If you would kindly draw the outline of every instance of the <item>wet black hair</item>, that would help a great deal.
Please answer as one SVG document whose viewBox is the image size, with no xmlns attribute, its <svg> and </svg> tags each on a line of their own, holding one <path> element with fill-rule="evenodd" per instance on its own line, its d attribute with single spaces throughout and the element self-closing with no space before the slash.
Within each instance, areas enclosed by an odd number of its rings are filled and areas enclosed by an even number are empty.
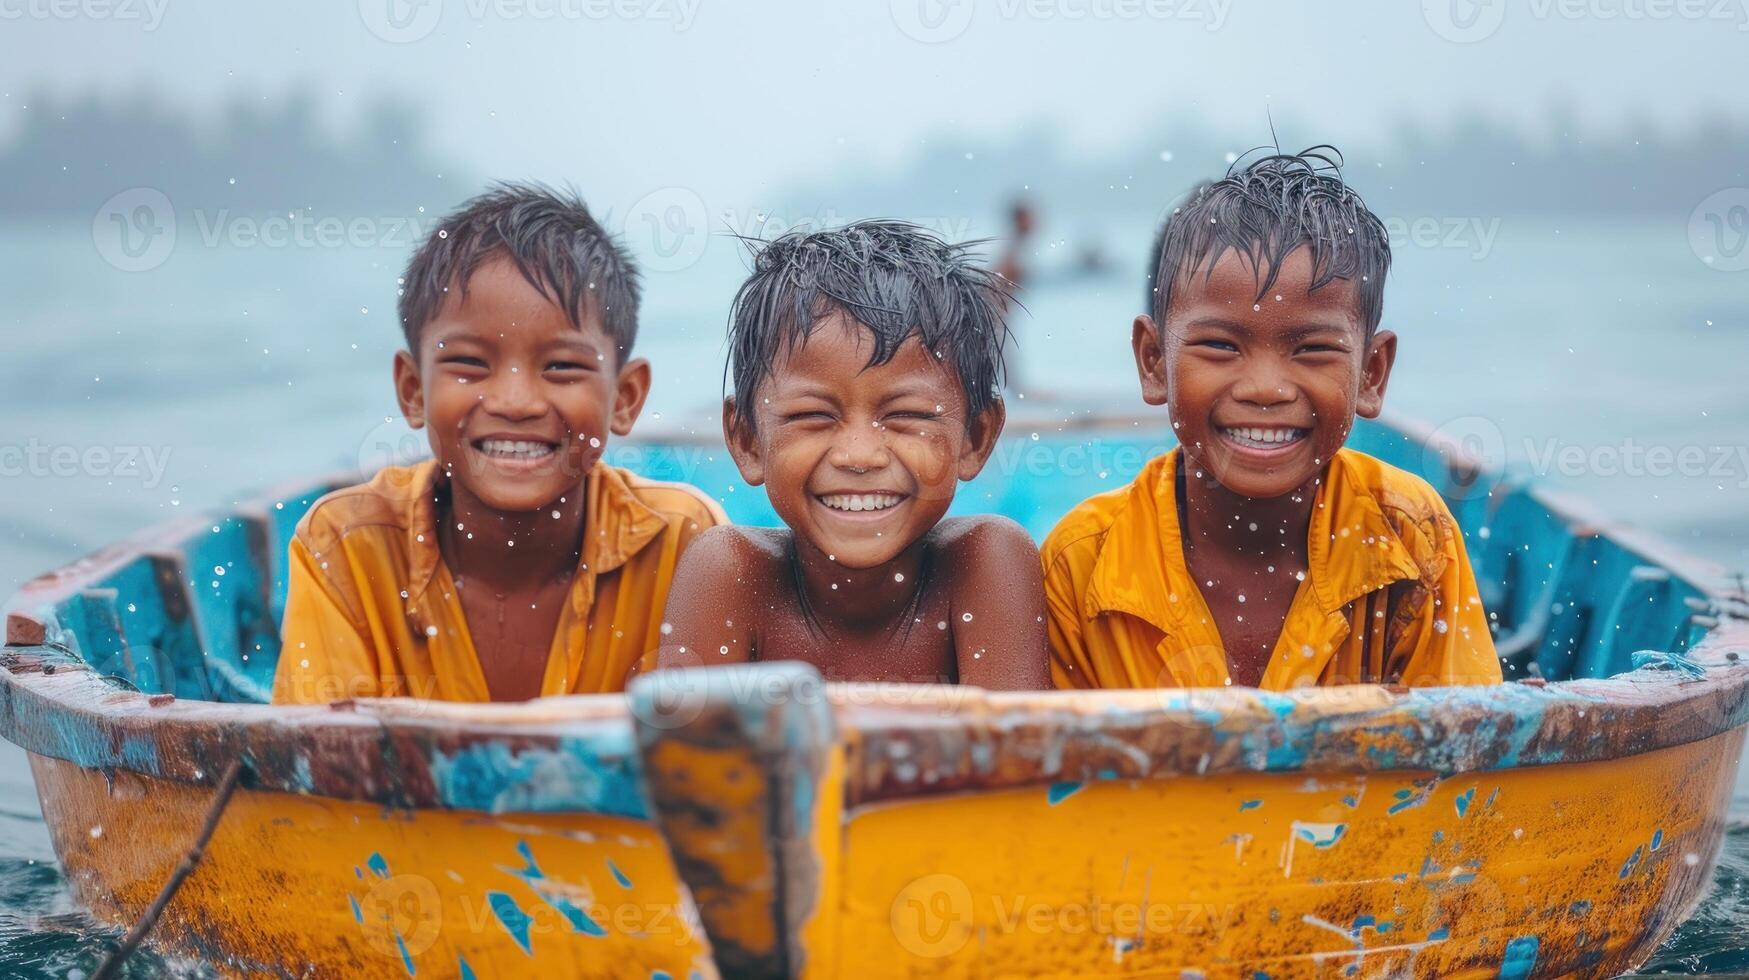
<svg viewBox="0 0 1749 980">
<path fill-rule="evenodd" d="M 766 243 L 748 242 L 754 253 L 753 272 L 737 293 L 731 308 L 728 341 L 730 358 L 724 374 L 731 376 L 735 406 L 749 406 L 778 358 L 799 348 L 825 318 L 840 310 L 872 333 L 874 344 L 868 368 L 888 362 L 912 335 L 950 367 L 963 389 L 968 405 L 967 427 L 1001 398 L 1002 350 L 1010 335 L 1003 315 L 1012 287 L 1006 279 L 984 267 L 972 251 L 978 242 L 950 244 L 913 223 L 870 219 L 833 230 L 790 233 Z M 755 413 L 740 407 L 738 417 L 752 431 Z"/>
<path fill-rule="evenodd" d="M 1187 276 L 1199 268 L 1208 274 L 1228 250 L 1239 252 L 1263 273 L 1258 300 L 1274 285 L 1286 256 L 1301 246 L 1309 248 L 1314 290 L 1340 277 L 1358 285 L 1359 318 L 1369 339 L 1382 319 L 1383 291 L 1391 260 L 1389 236 L 1382 222 L 1341 178 L 1342 155 L 1334 146 L 1314 146 L 1295 154 L 1274 152 L 1246 164 L 1243 158 L 1232 165 L 1224 178 L 1199 185 L 1163 220 L 1155 239 L 1148 276 L 1147 310 L 1163 330 L 1173 290 Z"/>
<path fill-rule="evenodd" d="M 404 275 L 399 300 L 399 314 L 409 350 L 417 354 L 422 328 L 439 312 L 453 283 L 465 296 L 469 279 L 482 263 L 498 255 L 509 256 L 529 283 L 563 308 L 571 322 L 581 330 L 585 317 L 594 312 L 623 364 L 635 343 L 640 290 L 635 263 L 593 217 L 575 191 L 558 191 L 538 183 L 498 183 L 444 218 L 411 258 Z"/>
</svg>

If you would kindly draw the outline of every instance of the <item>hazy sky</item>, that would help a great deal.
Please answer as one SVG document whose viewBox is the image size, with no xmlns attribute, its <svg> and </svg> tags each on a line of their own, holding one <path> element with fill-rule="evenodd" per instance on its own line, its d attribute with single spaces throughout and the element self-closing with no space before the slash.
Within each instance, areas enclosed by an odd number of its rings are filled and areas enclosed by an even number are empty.
<svg viewBox="0 0 1749 980">
<path fill-rule="evenodd" d="M 124 95 L 145 90 L 200 109 L 243 95 L 274 100 L 301 83 L 317 94 L 325 117 L 341 123 L 372 93 L 398 92 L 424 106 L 439 153 L 483 175 L 563 178 L 619 200 L 681 182 L 703 193 L 744 196 L 801 177 L 892 163 L 926 139 L 983 138 L 1039 122 L 1085 153 L 1120 145 L 1154 113 L 1187 109 L 1242 134 L 1262 131 L 1265 110 L 1314 124 L 1334 142 L 1364 143 L 1405 118 L 1435 126 L 1471 109 L 1533 122 L 1562 97 L 1589 126 L 1618 127 L 1638 119 L 1676 126 L 1708 113 L 1741 114 L 1749 61 L 1749 0 L 1400 0 L 1370 4 L 1240 0 L 362 0 L 256 3 L 195 0 L 0 0 L 0 134 L 15 125 L 31 93 Z"/>
</svg>

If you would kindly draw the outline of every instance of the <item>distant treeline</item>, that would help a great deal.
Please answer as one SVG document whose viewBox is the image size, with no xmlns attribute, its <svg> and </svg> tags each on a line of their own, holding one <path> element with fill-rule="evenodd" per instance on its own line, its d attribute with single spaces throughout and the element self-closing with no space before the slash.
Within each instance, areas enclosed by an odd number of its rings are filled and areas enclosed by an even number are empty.
<svg viewBox="0 0 1749 980">
<path fill-rule="evenodd" d="M 0 213 L 15 215 L 92 215 L 117 192 L 145 186 L 163 192 L 181 208 L 228 208 L 239 212 L 311 209 L 408 215 L 421 206 L 438 211 L 476 190 L 472 177 L 458 178 L 429 155 L 419 114 L 407 104 L 386 98 L 369 104 L 354 125 L 340 132 L 323 126 L 316 100 L 308 92 L 264 100 L 233 102 L 214 118 L 196 121 L 189 113 L 148 95 L 122 100 L 28 98 L 19 129 L 0 145 Z"/>
<path fill-rule="evenodd" d="M 1749 187 L 1749 120 L 1715 117 L 1678 131 L 1651 122 L 1623 125 L 1604 133 L 1589 132 L 1558 110 L 1533 129 L 1470 114 L 1442 126 L 1401 121 L 1384 141 L 1347 138 L 1340 128 L 1275 120 L 1283 150 L 1297 151 L 1319 141 L 1337 143 L 1345 156 L 1344 174 L 1379 214 L 1405 219 L 1540 214 L 1646 216 L 1685 215 L 1711 193 L 1727 187 Z M 1060 216 L 1070 212 L 1091 218 L 1163 212 L 1200 180 L 1218 177 L 1227 169 L 1229 154 L 1243 153 L 1270 138 L 1266 125 L 1239 137 L 1235 126 L 1212 127 L 1194 118 L 1172 118 L 1137 127 L 1117 152 L 1090 154 L 1054 131 L 1036 125 L 1004 141 L 972 146 L 959 136 L 932 137 L 900 172 L 855 178 L 835 174 L 832 182 L 800 189 L 790 197 L 811 206 L 824 201 L 843 214 L 901 212 L 941 217 L 964 213 L 970 203 L 1024 196 Z"/>
<path fill-rule="evenodd" d="M 18 130 L 0 144 L 0 215 L 92 215 L 112 194 L 135 187 L 157 188 L 182 207 L 275 210 L 294 208 L 411 214 L 419 206 L 438 212 L 479 189 L 481 177 L 457 174 L 435 160 L 425 145 L 422 117 L 407 103 L 385 98 L 369 105 L 345 133 L 325 126 L 313 94 L 295 92 L 265 100 L 236 101 L 215 116 L 196 121 L 188 111 L 146 94 L 122 101 L 29 99 Z M 1384 141 L 1349 139 L 1340 128 L 1276 120 L 1284 150 L 1324 141 L 1339 143 L 1347 158 L 1346 174 L 1381 215 L 1480 218 L 1508 214 L 1664 215 L 1688 209 L 1722 187 L 1749 186 L 1749 119 L 1715 118 L 1677 129 L 1650 120 L 1589 132 L 1567 113 L 1555 109 L 1533 128 L 1472 114 L 1442 125 L 1400 121 Z M 1198 180 L 1221 174 L 1228 156 L 1268 139 L 1268 127 L 1213 126 L 1193 116 L 1170 116 L 1136 125 L 1115 151 L 1087 153 L 1059 128 L 1036 124 L 1004 139 L 977 144 L 952 133 L 931 138 L 897 171 L 856 174 L 839 170 L 813 186 L 793 188 L 782 198 L 839 215 L 905 214 L 925 221 L 977 213 L 1021 193 L 1057 214 L 1078 213 L 1091 218 L 1161 212 Z"/>
</svg>

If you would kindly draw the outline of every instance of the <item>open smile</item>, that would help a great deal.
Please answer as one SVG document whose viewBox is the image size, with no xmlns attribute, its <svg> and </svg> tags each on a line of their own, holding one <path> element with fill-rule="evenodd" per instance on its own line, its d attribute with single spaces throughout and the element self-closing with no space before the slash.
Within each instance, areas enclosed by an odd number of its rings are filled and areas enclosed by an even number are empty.
<svg viewBox="0 0 1749 980">
<path fill-rule="evenodd" d="M 527 470 L 540 466 L 556 455 L 558 448 L 557 443 L 536 439 L 497 437 L 484 437 L 470 441 L 470 447 L 497 466 L 514 470 Z"/>
<path fill-rule="evenodd" d="M 814 495 L 814 499 L 824 507 L 839 516 L 857 519 L 876 519 L 888 515 L 909 499 L 908 495 L 889 491 L 879 491 L 864 493 L 831 493 Z"/>
<path fill-rule="evenodd" d="M 1284 454 L 1294 449 L 1310 435 L 1311 428 L 1280 426 L 1261 427 L 1257 426 L 1216 426 L 1216 431 L 1222 440 L 1251 454 L 1271 455 Z"/>
</svg>

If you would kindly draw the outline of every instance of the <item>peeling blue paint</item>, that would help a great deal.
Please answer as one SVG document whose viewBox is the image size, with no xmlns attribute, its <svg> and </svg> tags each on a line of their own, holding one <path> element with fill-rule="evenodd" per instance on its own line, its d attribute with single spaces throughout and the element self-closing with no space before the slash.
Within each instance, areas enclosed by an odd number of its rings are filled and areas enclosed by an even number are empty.
<svg viewBox="0 0 1749 980">
<path fill-rule="evenodd" d="M 1472 787 L 1457 796 L 1454 801 L 1457 813 L 1460 819 L 1465 816 L 1467 811 L 1475 796 L 1476 789 Z"/>
<path fill-rule="evenodd" d="M 1342 802 L 1350 808 L 1358 808 L 1358 798 L 1353 795 L 1347 795 L 1342 798 Z"/>
<path fill-rule="evenodd" d="M 1522 936 L 1513 939 L 1506 945 L 1499 973 L 1500 980 L 1524 980 L 1531 975 L 1536 963 L 1540 947 L 1540 939 L 1536 936 Z"/>
<path fill-rule="evenodd" d="M 1650 850 L 1657 851 L 1662 845 L 1663 837 L 1663 833 L 1662 829 L 1656 829 L 1650 842 Z"/>
<path fill-rule="evenodd" d="M 488 893 L 486 897 L 489 905 L 499 921 L 527 955 L 532 956 L 529 934 L 532 919 L 521 910 L 511 896 L 503 892 L 495 891 Z"/>
<path fill-rule="evenodd" d="M 1047 801 L 1049 805 L 1055 806 L 1084 787 L 1084 783 L 1067 781 L 1051 783 L 1047 790 Z"/>
<path fill-rule="evenodd" d="M 1442 927 L 1429 933 L 1428 937 L 1428 941 L 1432 942 L 1439 941 L 1444 941 L 1450 939 L 1450 931 L 1449 927 Z"/>
<path fill-rule="evenodd" d="M 381 878 L 385 878 L 389 877 L 389 869 L 386 862 L 379 853 L 373 852 L 367 860 L 367 864 L 376 875 Z"/>
<path fill-rule="evenodd" d="M 1576 916 L 1582 916 L 1587 914 L 1591 911 L 1592 903 L 1587 900 L 1580 900 L 1572 903 L 1569 907 L 1569 914 Z"/>
<path fill-rule="evenodd" d="M 1492 810 L 1496 801 L 1499 796 L 1502 788 L 1497 785 L 1487 798 L 1485 804 L 1485 808 Z"/>
<path fill-rule="evenodd" d="M 355 921 L 362 925 L 363 920 L 362 911 L 356 897 L 349 894 L 348 899 Z"/>
<path fill-rule="evenodd" d="M 1705 676 L 1705 668 L 1682 652 L 1669 652 L 1649 650 L 1644 650 L 1631 653 L 1631 663 L 1635 669 L 1646 668 L 1676 670 L 1690 677 L 1699 678 Z"/>
<path fill-rule="evenodd" d="M 523 877 L 533 879 L 543 879 L 545 876 L 535 860 L 530 847 L 526 840 L 519 840 L 515 847 L 524 860 L 526 866 L 516 873 Z"/>
<path fill-rule="evenodd" d="M 474 972 L 463 955 L 458 954 L 458 968 L 459 980 L 477 980 Z"/>
<path fill-rule="evenodd" d="M 493 812 L 586 812 L 649 819 L 650 811 L 642 790 L 641 766 L 629 729 L 562 737 L 554 748 L 530 748 L 517 751 L 499 741 L 475 743 L 449 755 L 440 754 L 431 759 L 431 772 L 438 798 L 445 807 Z"/>
<path fill-rule="evenodd" d="M 1239 810 L 1242 812 L 1257 808 L 1261 806 L 1263 801 L 1258 799 L 1240 801 Z"/>
<path fill-rule="evenodd" d="M 564 897 L 537 892 L 545 902 L 563 915 L 574 932 L 594 937 L 603 937 L 607 935 L 606 930 L 593 920 L 579 907 Z"/>
<path fill-rule="evenodd" d="M 1295 820 L 1294 831 L 1297 836 L 1319 848 L 1330 848 L 1341 839 L 1347 830 L 1347 824 L 1307 824 Z"/>
<path fill-rule="evenodd" d="M 402 959 L 403 965 L 410 977 L 416 974 L 416 970 L 409 952 L 402 936 L 397 932 L 395 935 L 396 944 Z"/>
<path fill-rule="evenodd" d="M 650 980 L 672 980 L 671 976 L 668 972 L 661 970 L 653 970 L 650 976 Z"/>
<path fill-rule="evenodd" d="M 1644 847 L 1637 847 L 1632 854 L 1623 865 L 1617 878 L 1626 879 L 1642 859 Z"/>
<path fill-rule="evenodd" d="M 611 858 L 606 859 L 607 866 L 615 880 L 621 887 L 630 889 L 633 884 L 631 880 L 615 863 Z"/>
</svg>

